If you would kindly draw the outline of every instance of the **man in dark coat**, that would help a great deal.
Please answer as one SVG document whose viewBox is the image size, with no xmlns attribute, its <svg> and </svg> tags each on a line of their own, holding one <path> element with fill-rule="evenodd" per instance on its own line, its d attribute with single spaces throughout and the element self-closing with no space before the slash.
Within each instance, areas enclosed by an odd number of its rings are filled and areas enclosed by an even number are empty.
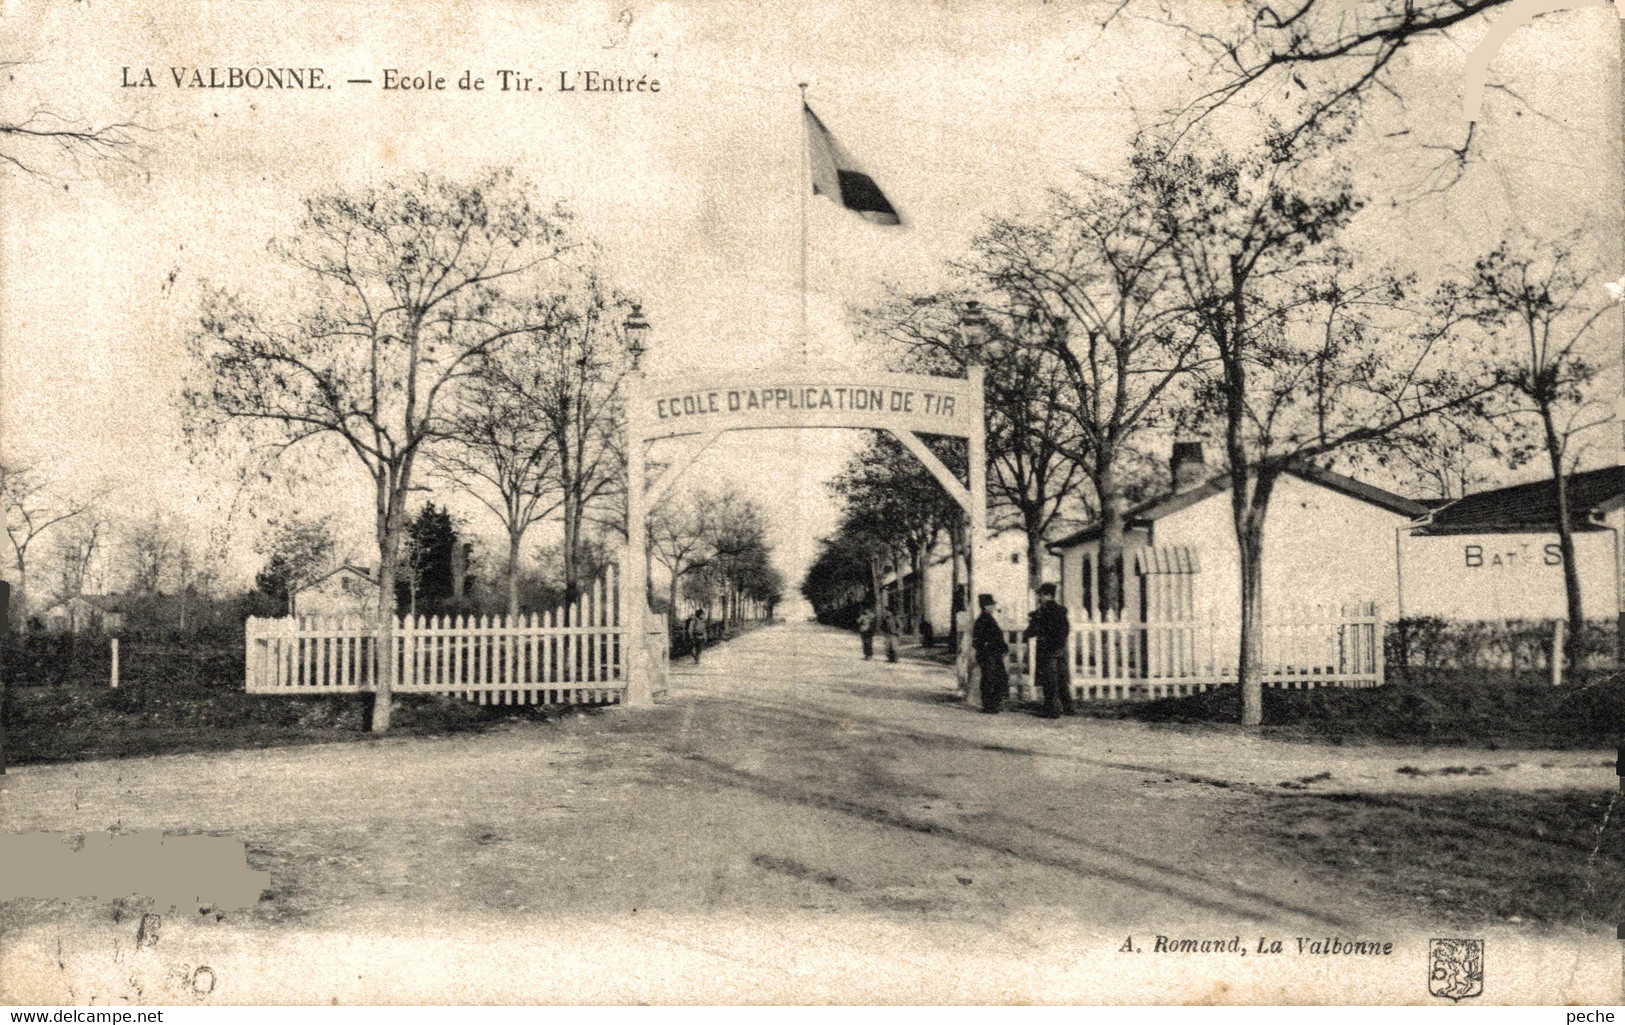
<svg viewBox="0 0 1625 1025">
<path fill-rule="evenodd" d="M 1053 583 L 1045 583 L 1039 588 L 1040 606 L 1030 614 L 1024 639 L 1036 639 L 1034 672 L 1044 695 L 1044 717 L 1051 718 L 1076 714 L 1072 697 L 1066 660 L 1067 640 L 1070 630 L 1069 618 L 1066 609 L 1055 600 L 1056 588 Z"/>
<path fill-rule="evenodd" d="M 687 632 L 691 655 L 694 663 L 699 665 L 702 651 L 708 639 L 708 627 L 704 609 L 696 608 L 687 623 Z"/>
<path fill-rule="evenodd" d="M 996 603 L 992 594 L 983 594 L 978 598 L 981 612 L 973 625 L 973 647 L 980 673 L 981 712 L 998 713 L 1008 695 L 1009 681 L 1006 665 L 1007 644 L 1004 633 L 995 615 Z"/>
<path fill-rule="evenodd" d="M 857 629 L 860 635 L 864 660 L 871 659 L 873 654 L 873 638 L 876 622 L 875 616 L 872 610 L 865 608 L 859 615 L 857 621 Z"/>
<path fill-rule="evenodd" d="M 898 662 L 897 635 L 901 631 L 895 615 L 889 606 L 882 610 L 877 623 L 877 630 L 883 636 L 886 658 L 888 662 Z"/>
</svg>

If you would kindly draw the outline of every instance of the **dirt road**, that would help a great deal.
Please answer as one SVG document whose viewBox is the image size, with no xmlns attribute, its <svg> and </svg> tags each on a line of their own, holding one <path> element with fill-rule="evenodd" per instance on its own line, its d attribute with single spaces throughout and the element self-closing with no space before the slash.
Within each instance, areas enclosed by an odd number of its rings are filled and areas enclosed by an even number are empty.
<svg viewBox="0 0 1625 1025">
<path fill-rule="evenodd" d="M 806 624 L 762 630 L 675 668 L 670 693 L 654 711 L 608 710 L 482 735 L 30 767 L 3 778 L 8 831 L 146 829 L 213 833 L 245 841 L 253 867 L 271 871 L 270 897 L 241 913 L 168 916 L 160 944 L 133 945 L 133 920 L 113 921 L 104 902 L 13 902 L 0 922 L 0 999 L 24 1002 L 942 1002 L 1237 1001 L 1426 1002 L 1426 937 L 1439 934 L 1424 912 L 1304 872 L 1289 850 L 1247 826 L 1267 788 L 1411 792 L 1459 787 L 1609 789 L 1613 770 L 1593 752 L 1486 755 L 1493 768 L 1471 778 L 1434 771 L 1474 760 L 1475 752 L 1318 747 L 1095 720 L 973 715 L 955 699 L 950 672 L 922 662 L 862 662 L 852 637 Z M 1497 925 L 1479 929 L 1496 951 L 1499 991 L 1532 1002 L 1603 999 L 1618 991 L 1619 945 L 1601 930 L 1537 931 Z M 1283 952 L 1156 953 L 1156 937 L 1283 941 Z M 1391 955 L 1359 959 L 1299 953 L 1298 937 L 1391 941 Z M 206 993 L 190 982 L 204 963 L 211 968 Z"/>
</svg>

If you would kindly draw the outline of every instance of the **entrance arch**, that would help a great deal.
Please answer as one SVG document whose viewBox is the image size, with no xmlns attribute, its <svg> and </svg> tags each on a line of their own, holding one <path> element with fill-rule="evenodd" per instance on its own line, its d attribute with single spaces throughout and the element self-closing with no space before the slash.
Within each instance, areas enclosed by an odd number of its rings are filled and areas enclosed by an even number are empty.
<svg viewBox="0 0 1625 1025">
<path fill-rule="evenodd" d="M 984 367 L 972 364 L 965 378 L 794 365 L 652 381 L 634 369 L 627 387 L 628 553 L 623 561 L 631 656 L 628 667 L 628 705 L 652 705 L 654 664 L 646 648 L 647 584 L 644 553 L 649 509 L 668 494 L 682 473 L 723 433 L 745 430 L 812 428 L 863 428 L 889 431 L 914 454 L 968 513 L 966 612 L 961 618 L 957 681 L 968 697 L 977 567 L 981 566 L 986 537 L 986 491 Z M 699 435 L 700 443 L 670 465 L 652 485 L 646 482 L 644 444 L 661 439 Z M 968 449 L 968 481 L 962 484 L 919 438 L 920 433 L 966 438 Z"/>
</svg>

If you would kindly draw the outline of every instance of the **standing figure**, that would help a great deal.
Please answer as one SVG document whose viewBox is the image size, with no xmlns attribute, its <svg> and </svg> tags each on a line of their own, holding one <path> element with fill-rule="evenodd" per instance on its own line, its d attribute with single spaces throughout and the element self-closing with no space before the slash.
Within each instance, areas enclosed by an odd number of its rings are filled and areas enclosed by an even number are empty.
<svg viewBox="0 0 1625 1025">
<path fill-rule="evenodd" d="M 1070 630 L 1068 612 L 1055 600 L 1056 586 L 1052 583 L 1044 583 L 1039 589 L 1040 605 L 1029 615 L 1029 624 L 1023 635 L 1025 639 L 1037 639 L 1034 670 L 1044 695 L 1044 718 L 1058 718 L 1061 714 L 1076 715 L 1066 662 L 1067 640 Z"/>
<path fill-rule="evenodd" d="M 886 658 L 888 662 L 896 662 L 898 658 L 896 639 L 899 628 L 894 612 L 888 607 L 881 612 L 878 628 L 884 639 Z"/>
<path fill-rule="evenodd" d="M 1003 630 L 996 617 L 996 602 L 993 595 L 984 593 L 978 598 L 981 611 L 973 626 L 973 647 L 980 675 L 981 712 L 997 714 L 1001 709 L 1009 693 L 1009 678 L 1006 666 L 1008 646 Z"/>
<path fill-rule="evenodd" d="M 699 664 L 702 649 L 708 638 L 708 629 L 704 609 L 696 608 L 689 619 L 687 632 L 692 657 L 695 664 Z"/>
<path fill-rule="evenodd" d="M 873 654 L 873 639 L 876 622 L 876 617 L 871 609 L 866 608 L 858 615 L 857 627 L 862 643 L 863 656 L 865 660 L 871 659 Z"/>
</svg>

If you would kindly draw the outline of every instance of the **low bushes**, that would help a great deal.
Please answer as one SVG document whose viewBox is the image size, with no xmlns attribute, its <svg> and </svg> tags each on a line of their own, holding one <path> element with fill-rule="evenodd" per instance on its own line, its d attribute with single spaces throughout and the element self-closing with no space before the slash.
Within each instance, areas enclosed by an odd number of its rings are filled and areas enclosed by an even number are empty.
<svg viewBox="0 0 1625 1025">
<path fill-rule="evenodd" d="M 1608 749 L 1621 742 L 1625 723 L 1625 678 L 1615 671 L 1577 674 L 1571 684 L 1560 687 L 1522 682 L 1505 670 L 1498 675 L 1480 670 L 1438 670 L 1424 683 L 1398 683 L 1379 688 L 1263 689 L 1265 733 L 1277 737 L 1332 742 L 1388 742 L 1499 748 Z M 1164 723 L 1234 724 L 1240 722 L 1239 688 L 1226 686 L 1188 697 L 1136 703 L 1080 704 L 1086 714 Z"/>
<path fill-rule="evenodd" d="M 1399 619 L 1386 625 L 1385 657 L 1389 682 L 1427 682 L 1442 671 L 1491 669 L 1506 671 L 1516 677 L 1550 676 L 1555 620 L 1461 621 L 1429 617 Z M 1617 634 L 1613 623 L 1592 621 L 1578 637 L 1568 638 L 1565 643 L 1571 657 L 1570 669 L 1602 669 L 1612 664 L 1616 654 Z"/>
</svg>

